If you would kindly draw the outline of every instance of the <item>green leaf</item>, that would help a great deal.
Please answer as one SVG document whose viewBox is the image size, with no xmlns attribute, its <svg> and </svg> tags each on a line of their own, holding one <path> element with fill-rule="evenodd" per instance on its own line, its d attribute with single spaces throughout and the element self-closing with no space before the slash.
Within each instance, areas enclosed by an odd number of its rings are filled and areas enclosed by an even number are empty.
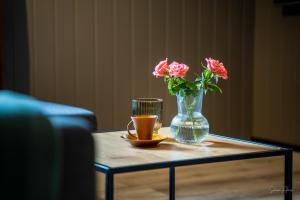
<svg viewBox="0 0 300 200">
<path fill-rule="evenodd" d="M 175 79 L 178 84 L 182 84 L 187 82 L 186 81 L 185 79 L 177 78 Z"/>
<path fill-rule="evenodd" d="M 196 76 L 195 82 L 199 82 L 203 79 L 199 76 L 197 78 Z"/>
<path fill-rule="evenodd" d="M 172 78 L 168 79 L 168 90 L 171 96 L 172 95 L 176 95 L 176 94 L 173 90 L 174 80 L 175 79 Z"/>
<path fill-rule="evenodd" d="M 218 92 L 222 93 L 222 92 L 221 88 L 217 86 L 217 85 L 212 83 L 208 83 L 207 88 L 208 90 L 214 92 Z"/>
<path fill-rule="evenodd" d="M 209 70 L 205 69 L 204 72 L 204 77 L 205 79 L 209 79 L 211 72 Z"/>
<path fill-rule="evenodd" d="M 195 83 L 194 82 L 190 82 L 186 84 L 189 89 L 193 90 L 197 88 Z"/>
</svg>

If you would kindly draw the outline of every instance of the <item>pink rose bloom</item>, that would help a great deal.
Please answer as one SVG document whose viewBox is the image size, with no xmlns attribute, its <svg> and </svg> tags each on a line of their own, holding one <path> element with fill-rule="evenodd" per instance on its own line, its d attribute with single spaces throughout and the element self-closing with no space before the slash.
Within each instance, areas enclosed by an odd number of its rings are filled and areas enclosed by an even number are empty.
<svg viewBox="0 0 300 200">
<path fill-rule="evenodd" d="M 189 69 L 189 67 L 188 66 L 184 64 L 180 64 L 176 62 L 172 62 L 170 65 L 170 69 L 169 72 L 170 76 L 179 77 L 184 77 Z"/>
<path fill-rule="evenodd" d="M 165 60 L 159 62 L 159 63 L 155 68 L 154 72 L 153 73 L 154 76 L 159 77 L 163 77 L 169 69 L 170 68 L 167 62 L 168 61 L 167 57 Z"/>
<path fill-rule="evenodd" d="M 227 71 L 223 64 L 224 63 L 222 63 L 217 60 L 211 58 L 207 58 L 205 59 L 207 63 L 207 67 L 211 72 L 220 77 L 221 77 L 226 80 L 227 78 L 228 80 L 228 76 Z"/>
</svg>

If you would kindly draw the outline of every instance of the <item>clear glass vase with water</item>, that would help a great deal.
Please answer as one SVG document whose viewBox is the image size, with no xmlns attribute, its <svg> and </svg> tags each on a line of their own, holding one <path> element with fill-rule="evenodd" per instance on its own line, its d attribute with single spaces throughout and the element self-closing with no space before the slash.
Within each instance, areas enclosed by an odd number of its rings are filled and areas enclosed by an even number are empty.
<svg viewBox="0 0 300 200">
<path fill-rule="evenodd" d="M 209 124 L 206 118 L 202 114 L 203 89 L 201 89 L 196 96 L 183 96 L 177 95 L 177 101 L 178 113 L 172 120 L 170 127 L 171 127 L 171 131 L 174 137 L 179 143 L 190 144 L 198 144 L 202 142 L 209 133 Z"/>
</svg>

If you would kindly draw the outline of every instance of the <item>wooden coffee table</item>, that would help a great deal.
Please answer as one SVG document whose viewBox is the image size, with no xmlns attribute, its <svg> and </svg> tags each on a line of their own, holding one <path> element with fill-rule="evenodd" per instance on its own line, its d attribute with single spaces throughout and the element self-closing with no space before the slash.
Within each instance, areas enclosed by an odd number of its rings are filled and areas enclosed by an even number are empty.
<svg viewBox="0 0 300 200">
<path fill-rule="evenodd" d="M 239 160 L 277 156 L 285 156 L 285 167 L 284 171 L 285 184 L 283 187 L 285 200 L 292 200 L 292 169 L 293 163 L 292 150 L 275 146 L 218 135 L 214 134 L 210 134 L 204 142 L 199 145 L 187 145 L 178 143 L 171 137 L 170 129 L 167 127 L 159 130 L 159 133 L 169 136 L 170 138 L 160 143 L 157 147 L 145 148 L 137 148 L 132 146 L 120 136 L 127 133 L 123 131 L 100 133 L 93 134 L 96 149 L 95 154 L 95 162 L 96 170 L 105 174 L 106 180 L 105 196 L 106 200 L 112 200 L 114 193 L 114 174 L 147 170 L 165 168 L 169 168 L 169 200 L 175 200 L 175 167 L 207 163 L 212 163 Z"/>
</svg>

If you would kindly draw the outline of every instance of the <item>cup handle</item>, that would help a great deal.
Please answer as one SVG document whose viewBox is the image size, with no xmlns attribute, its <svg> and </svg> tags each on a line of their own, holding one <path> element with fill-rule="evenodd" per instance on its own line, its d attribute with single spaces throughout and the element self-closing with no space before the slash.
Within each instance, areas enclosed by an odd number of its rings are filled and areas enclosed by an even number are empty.
<svg viewBox="0 0 300 200">
<path fill-rule="evenodd" d="M 134 122 L 131 120 L 127 125 L 127 131 L 130 136 L 134 138 L 138 138 L 130 132 L 130 125 Z"/>
</svg>

